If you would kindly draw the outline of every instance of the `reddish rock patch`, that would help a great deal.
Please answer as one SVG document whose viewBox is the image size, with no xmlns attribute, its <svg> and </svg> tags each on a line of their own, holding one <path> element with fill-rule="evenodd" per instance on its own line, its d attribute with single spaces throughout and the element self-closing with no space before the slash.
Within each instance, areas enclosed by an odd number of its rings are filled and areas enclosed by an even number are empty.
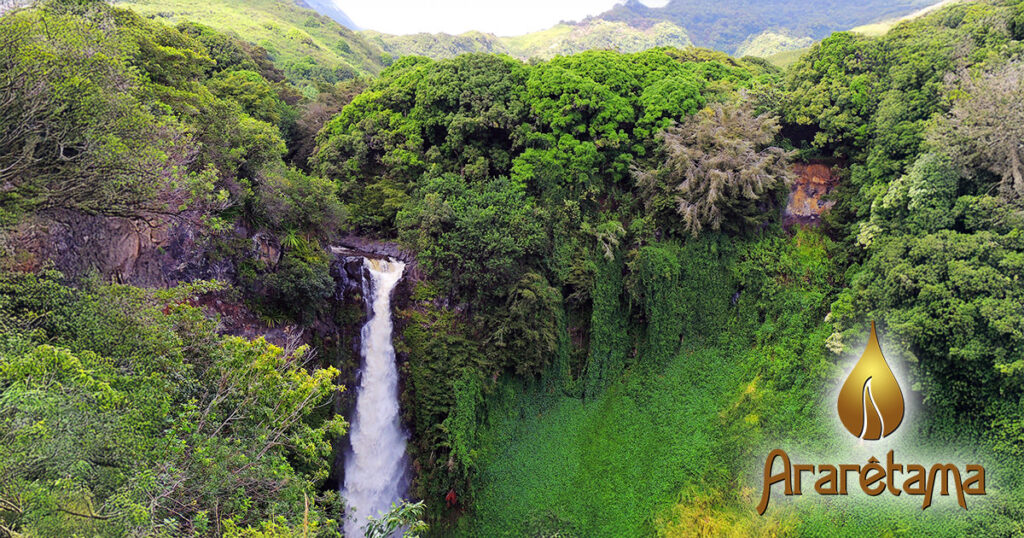
<svg viewBox="0 0 1024 538">
<path fill-rule="evenodd" d="M 819 221 L 822 214 L 834 205 L 834 200 L 822 199 L 833 190 L 840 180 L 835 170 L 823 164 L 796 164 L 792 168 L 797 176 L 792 185 L 791 190 L 783 216 L 784 224 L 788 225 L 797 223 L 806 224 L 815 223 Z"/>
</svg>

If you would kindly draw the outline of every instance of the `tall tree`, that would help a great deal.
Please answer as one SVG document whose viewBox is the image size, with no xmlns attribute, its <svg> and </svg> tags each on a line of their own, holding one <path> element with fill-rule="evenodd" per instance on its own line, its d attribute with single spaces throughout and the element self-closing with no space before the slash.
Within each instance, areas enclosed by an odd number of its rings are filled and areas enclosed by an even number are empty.
<svg viewBox="0 0 1024 538">
<path fill-rule="evenodd" d="M 996 70 L 974 77 L 964 74 L 959 77 L 960 86 L 954 106 L 948 115 L 941 117 L 931 137 L 933 145 L 947 150 L 966 175 L 975 176 L 979 173 L 990 173 L 999 178 L 999 191 L 1007 200 L 1024 198 L 1024 63 L 1012 62 Z"/>
<path fill-rule="evenodd" d="M 682 217 L 681 229 L 695 235 L 704 229 L 740 231 L 761 225 L 773 218 L 774 196 L 792 180 L 788 162 L 792 154 L 771 144 L 779 128 L 777 119 L 766 114 L 756 115 L 748 101 L 732 104 L 715 104 L 662 133 L 663 159 L 654 169 L 634 169 L 636 180 L 642 191 L 649 211 L 656 212 L 671 203 L 675 205 L 675 212 Z"/>
</svg>

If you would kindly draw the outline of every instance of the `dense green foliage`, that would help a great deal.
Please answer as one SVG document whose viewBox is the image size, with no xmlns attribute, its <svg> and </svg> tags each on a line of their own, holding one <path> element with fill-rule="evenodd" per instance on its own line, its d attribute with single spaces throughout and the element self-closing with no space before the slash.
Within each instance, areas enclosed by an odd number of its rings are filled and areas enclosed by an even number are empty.
<svg viewBox="0 0 1024 538">
<path fill-rule="evenodd" d="M 363 233 L 394 234 L 399 212 L 421 181 L 420 193 L 434 191 L 446 183 L 444 198 L 461 191 L 446 174 L 457 174 L 472 188 L 491 178 L 507 177 L 507 181 L 491 184 L 515 196 L 517 191 L 547 200 L 576 196 L 594 210 L 599 193 L 628 178 L 630 165 L 656 147 L 652 136 L 678 118 L 697 111 L 710 99 L 717 99 L 730 88 L 755 86 L 769 81 L 771 75 L 720 56 L 659 50 L 631 55 L 596 52 L 560 58 L 531 67 L 501 56 L 467 55 L 439 63 L 417 58 L 402 59 L 326 126 L 314 161 L 317 172 L 338 180 L 353 223 Z M 414 213 L 403 216 L 403 229 L 423 220 Z M 430 207 L 431 214 L 442 216 L 441 207 Z M 423 196 L 425 204 L 436 198 Z"/>
<path fill-rule="evenodd" d="M 786 70 L 704 49 L 659 48 L 635 53 L 592 51 L 524 62 L 502 54 L 464 54 L 446 60 L 402 57 L 370 80 L 345 70 L 368 58 L 321 18 L 306 19 L 298 33 L 217 3 L 193 6 L 209 26 L 181 20 L 175 28 L 93 0 L 55 0 L 0 17 L 0 248 L 0 521 L 4 532 L 41 535 L 335 536 L 343 502 L 327 483 L 331 440 L 345 425 L 329 404 L 340 375 L 359 368 L 349 348 L 361 318 L 356 295 L 340 308 L 328 247 L 343 232 L 396 243 L 416 257 L 395 301 L 395 345 L 403 378 L 402 411 L 409 429 L 414 501 L 375 521 L 371 534 L 399 528 L 467 536 L 802 535 L 1013 535 L 1021 533 L 1024 375 L 1024 143 L 1024 4 L 1014 0 L 961 3 L 897 26 L 881 37 L 834 33 Z M 764 449 L 783 443 L 806 454 L 845 456 L 855 449 L 834 423 L 828 395 L 876 320 L 909 400 L 922 400 L 898 447 L 982 459 L 989 465 L 990 497 L 969 512 L 909 511 L 896 504 L 782 503 L 765 518 L 752 512 Z M 88 276 L 19 271 L 18 233 L 57 213 L 185 221 L 208 257 L 231 268 L 220 283 L 198 281 L 160 291 L 101 284 Z M 217 322 L 198 306 L 213 292 L 240 297 L 265 320 L 309 329 L 324 356 L 218 334 Z M 841 178 L 820 227 L 782 226 L 780 212 L 796 159 L 833 165 Z M 656 19 L 690 5 L 674 1 L 661 12 L 629 3 L 608 16 Z M 729 40 L 753 23 L 744 16 L 723 28 L 711 5 L 705 28 Z M 275 9 L 256 10 L 294 24 L 298 8 Z M 285 48 L 280 32 L 310 48 Z"/>
<path fill-rule="evenodd" d="M 839 200 L 833 224 L 862 264 L 850 267 L 850 285 L 832 308 L 836 346 L 861 330 L 858 319 L 883 319 L 907 352 L 920 362 L 919 377 L 933 410 L 945 416 L 967 417 L 984 431 L 1019 414 L 1020 315 L 1020 209 L 1017 185 L 1020 138 L 1015 117 L 1023 96 L 1018 58 L 1024 47 L 1012 32 L 1019 7 L 1010 2 L 960 4 L 902 25 L 877 40 L 839 33 L 817 46 L 790 71 L 787 82 L 792 92 L 784 106 L 786 120 L 812 128 L 802 133 L 806 147 L 839 153 L 852 161 L 850 181 Z"/>
<path fill-rule="evenodd" d="M 210 58 L 200 55 L 184 36 L 153 31 L 133 13 L 96 13 L 89 19 L 67 11 L 62 5 L 0 19 L 2 71 L 0 131 L 0 181 L 4 182 L 2 220 L 9 224 L 22 213 L 54 208 L 115 214 L 179 211 L 211 190 L 204 167 L 185 168 L 197 150 L 185 126 L 147 101 L 153 96 L 150 90 L 179 84 L 205 70 Z M 163 65 L 156 65 L 155 52 L 172 57 Z M 116 25 L 112 32 L 105 25 Z"/>
<path fill-rule="evenodd" d="M 332 438 L 343 432 L 344 421 L 328 412 L 338 371 L 309 361 L 305 348 L 281 350 L 264 342 L 219 336 L 217 323 L 195 305 L 202 295 L 227 285 L 196 283 L 162 292 L 105 285 L 49 274 L 37 276 L 4 273 L 0 280 L 0 380 L 3 451 L 0 457 L 0 518 L 5 532 L 33 535 L 239 535 L 337 532 L 341 505 L 335 493 L 321 490 L 328 473 Z M 260 49 L 195 23 L 172 28 L 99 2 L 49 2 L 0 17 L 0 76 L 3 188 L 0 210 L 5 227 L 69 212 L 133 218 L 157 227 L 163 218 L 193 226 L 211 253 L 240 267 L 236 285 L 264 312 L 284 311 L 309 323 L 335 287 L 318 241 L 333 235 L 344 216 L 333 183 L 289 167 L 284 161 L 293 123 L 306 117 L 309 106 Z M 243 231 L 261 229 L 284 252 L 273 266 L 254 256 Z M 18 261 L 18 250 L 2 262 L 5 271 Z"/>
<path fill-rule="evenodd" d="M 4 276 L 0 281 L 0 433 L 0 522 L 5 532 L 49 536 L 78 534 L 99 536 L 207 534 L 222 526 L 245 528 L 269 524 L 315 532 L 336 527 L 327 510 L 338 502 L 337 494 L 319 492 L 316 487 L 326 476 L 330 437 L 345 428 L 340 416 L 312 425 L 306 419 L 330 398 L 336 369 L 305 370 L 302 366 L 305 348 L 282 350 L 261 340 L 251 341 L 217 335 L 216 324 L 188 302 L 216 287 L 200 282 L 174 289 L 151 292 L 129 287 L 92 285 L 78 290 L 64 287 L 58 274 Z"/>
</svg>

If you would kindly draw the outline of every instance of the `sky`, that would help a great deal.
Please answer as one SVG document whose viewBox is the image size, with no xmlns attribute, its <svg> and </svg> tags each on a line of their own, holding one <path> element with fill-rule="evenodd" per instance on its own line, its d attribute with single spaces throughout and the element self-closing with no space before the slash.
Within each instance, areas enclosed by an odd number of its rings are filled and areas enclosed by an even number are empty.
<svg viewBox="0 0 1024 538">
<path fill-rule="evenodd" d="M 395 34 L 405 34 L 421 32 L 442 32 L 454 34 L 475 30 L 503 35 L 518 35 L 548 28 L 563 20 L 579 20 L 587 16 L 601 13 L 624 0 L 334 0 L 335 4 L 351 18 L 360 28 Z M 645 4 L 655 7 L 666 4 L 668 0 L 643 0 Z"/>
</svg>

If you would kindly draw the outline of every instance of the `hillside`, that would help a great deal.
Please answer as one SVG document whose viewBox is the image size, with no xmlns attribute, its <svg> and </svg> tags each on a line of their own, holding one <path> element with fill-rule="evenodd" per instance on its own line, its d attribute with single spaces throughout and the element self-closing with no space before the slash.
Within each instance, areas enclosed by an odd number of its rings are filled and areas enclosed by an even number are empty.
<svg viewBox="0 0 1024 538">
<path fill-rule="evenodd" d="M 564 23 L 545 30 L 514 37 L 500 37 L 489 33 L 469 32 L 460 35 L 438 34 L 391 35 L 372 31 L 361 32 L 365 38 L 385 51 L 396 56 L 418 55 L 439 59 L 450 58 L 462 53 L 477 52 L 503 53 L 523 59 L 534 58 L 549 59 L 558 55 L 572 54 L 588 50 L 616 50 L 620 52 L 638 52 L 662 46 L 682 48 L 692 44 L 684 29 L 672 23 L 661 22 L 646 28 L 635 28 L 625 23 L 593 19 L 580 23 Z"/>
<path fill-rule="evenodd" d="M 355 32 L 343 26 L 330 17 L 300 6 L 289 0 L 248 0 L 244 3 L 230 0 L 127 0 L 116 5 L 129 8 L 148 18 L 161 20 L 173 24 L 185 21 L 197 22 L 234 35 L 266 49 L 275 64 L 293 80 L 299 82 L 335 82 L 365 75 L 375 75 L 385 66 L 382 51 Z M 320 7 L 318 2 L 310 2 L 309 6 Z"/>
<path fill-rule="evenodd" d="M 621 52 L 639 52 L 653 48 L 667 46 L 680 48 L 693 45 L 685 29 L 677 25 L 669 23 L 660 23 L 644 29 L 635 28 L 623 23 L 600 20 L 595 20 L 574 24 L 560 24 L 548 30 L 505 39 L 513 54 L 520 57 L 538 57 L 547 59 L 558 55 L 573 54 L 587 50 L 617 50 Z"/>
<path fill-rule="evenodd" d="M 762 57 L 778 68 L 784 69 L 795 63 L 801 56 L 809 51 L 813 42 L 811 38 L 797 39 L 777 35 L 770 31 L 765 33 L 753 39 L 748 39 L 736 52 L 736 56 L 744 56 L 748 55 Z M 870 37 L 881 37 L 901 23 L 908 23 L 921 18 L 951 4 L 960 3 L 970 0 L 943 0 L 939 2 L 903 16 L 866 24 L 849 29 L 850 32 Z"/>
<path fill-rule="evenodd" d="M 769 30 L 798 37 L 808 37 L 819 40 L 836 31 L 841 31 L 860 25 L 903 16 L 937 2 L 933 0 L 867 0 L 854 2 L 849 0 L 769 0 L 762 2 L 750 2 L 742 0 L 672 0 L 663 8 L 650 8 L 636 0 L 629 0 L 594 18 L 625 22 L 634 27 L 645 28 L 661 21 L 668 21 L 685 28 L 696 45 L 733 53 L 750 37 Z"/>
</svg>

